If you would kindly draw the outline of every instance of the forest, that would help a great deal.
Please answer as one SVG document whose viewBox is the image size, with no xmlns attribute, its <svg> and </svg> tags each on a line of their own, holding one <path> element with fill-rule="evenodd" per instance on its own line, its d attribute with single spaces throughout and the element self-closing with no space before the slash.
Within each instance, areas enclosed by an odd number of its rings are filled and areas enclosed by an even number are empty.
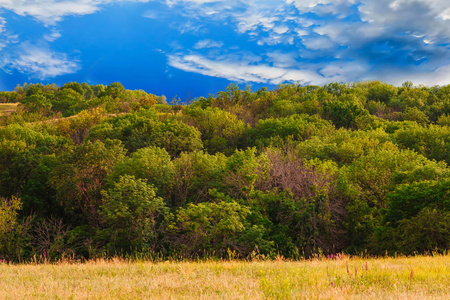
<svg viewBox="0 0 450 300">
<path fill-rule="evenodd" d="M 271 90 L 264 88 L 254 91 L 248 86 L 229 85 L 224 91 L 181 104 L 179 99 L 170 100 L 139 90 L 126 90 L 120 82 L 104 85 L 70 82 L 63 85 L 23 84 L 10 91 L 0 92 L 0 259 L 15 262 L 34 260 L 87 259 L 135 255 L 150 255 L 166 258 L 238 258 L 283 256 L 292 260 L 339 253 L 374 255 L 386 255 L 447 252 L 450 245 L 450 86 L 415 86 L 409 81 L 398 87 L 377 81 L 354 83 L 331 83 L 323 86 L 283 84 Z"/>
</svg>

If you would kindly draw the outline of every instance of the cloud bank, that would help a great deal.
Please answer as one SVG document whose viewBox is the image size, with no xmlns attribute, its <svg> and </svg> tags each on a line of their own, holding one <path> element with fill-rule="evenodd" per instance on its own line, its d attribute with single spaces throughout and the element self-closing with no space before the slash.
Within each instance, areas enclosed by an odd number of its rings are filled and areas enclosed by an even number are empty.
<svg viewBox="0 0 450 300">
<path fill-rule="evenodd" d="M 23 16 L 30 16 L 47 25 L 54 25 L 65 17 L 67 16 L 92 14 L 99 11 L 104 5 L 125 2 L 141 2 L 143 3 L 153 1 L 151 0 L 38 0 L 40 1 L 32 0 L 0 0 L 0 7 L 12 11 L 17 14 Z"/>
<path fill-rule="evenodd" d="M 58 53 L 45 48 L 40 48 L 32 45 L 24 44 L 19 46 L 14 53 L 3 57 L 1 64 L 2 69 L 9 74 L 14 70 L 27 75 L 41 80 L 67 74 L 73 73 L 80 69 L 80 64 L 76 61 L 68 59 L 67 55 L 63 53 Z"/>
<path fill-rule="evenodd" d="M 116 5 L 136 4 L 142 7 L 140 14 L 135 18 L 164 24 L 179 31 L 178 36 L 158 48 L 167 55 L 167 64 L 176 69 L 229 80 L 276 84 L 290 81 L 314 84 L 322 84 L 333 81 L 381 80 L 396 84 L 411 80 L 418 84 L 446 84 L 450 82 L 450 50 L 450 3 L 445 0 L 222 0 L 0 0 L 0 8 L 38 21 L 48 31 L 35 42 L 31 42 L 8 30 L 8 20 L 0 17 L 0 56 L 5 70 L 14 70 L 38 78 L 52 77 L 76 72 L 84 66 L 82 62 L 51 47 L 65 36 L 60 24 L 67 18 L 92 14 Z M 227 36 L 219 36 L 221 28 L 231 31 Z M 22 47 L 16 52 L 17 47 L 28 43 L 30 51 Z M 163 13 L 153 7 L 165 8 Z M 145 26 L 136 21 L 136 26 Z M 152 34 L 150 26 L 147 34 Z"/>
<path fill-rule="evenodd" d="M 274 83 L 279 83 L 283 81 L 297 81 L 319 84 L 336 80 L 344 81 L 381 80 L 397 84 L 413 79 L 417 84 L 449 84 L 450 75 L 446 75 L 446 70 L 450 69 L 450 3 L 445 0 L 367 0 L 363 1 L 349 0 L 296 0 L 274 1 L 252 0 L 250 1 L 215 1 L 213 6 L 211 1 L 172 1 L 172 5 L 182 5 L 188 11 L 199 11 L 195 17 L 209 18 L 206 11 L 214 9 L 221 18 L 231 20 L 237 34 L 245 34 L 265 52 L 258 67 L 242 60 L 222 60 L 215 58 L 218 53 L 211 54 L 199 51 L 195 47 L 182 53 L 172 54 L 169 59 L 169 65 L 187 71 L 234 80 Z M 236 69 L 236 75 L 226 67 L 232 65 Z"/>
</svg>

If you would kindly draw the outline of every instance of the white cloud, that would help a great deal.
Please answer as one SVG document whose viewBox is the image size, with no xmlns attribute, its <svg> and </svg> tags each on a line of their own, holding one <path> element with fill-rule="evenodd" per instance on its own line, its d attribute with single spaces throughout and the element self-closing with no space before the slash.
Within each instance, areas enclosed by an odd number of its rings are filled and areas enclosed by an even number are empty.
<svg viewBox="0 0 450 300">
<path fill-rule="evenodd" d="M 142 16 L 146 18 L 153 19 L 158 19 L 160 18 L 160 14 L 156 11 L 147 11 L 145 12 L 144 12 Z"/>
<path fill-rule="evenodd" d="M 151 0 L 38 0 L 0 0 L 0 8 L 8 9 L 19 15 L 26 16 L 31 16 L 38 20 L 46 25 L 53 25 L 58 22 L 64 17 L 72 15 L 82 15 L 91 14 L 99 11 L 102 5 L 110 4 L 120 2 L 144 2 L 142 3 L 153 1 Z"/>
<path fill-rule="evenodd" d="M 49 42 L 52 42 L 58 39 L 62 36 L 60 32 L 54 29 L 53 29 L 50 34 L 47 34 L 43 36 L 44 39 Z"/>
<path fill-rule="evenodd" d="M 309 31 L 304 29 L 298 28 L 294 29 L 294 30 L 297 34 L 300 37 L 305 36 L 309 34 Z"/>
<path fill-rule="evenodd" d="M 422 83 L 435 74 L 444 81 L 450 77 L 444 75 L 450 68 L 440 67 L 447 65 L 450 60 L 450 54 L 447 49 L 437 45 L 450 41 L 450 5 L 447 0 L 287 0 L 272 1 L 268 0 L 234 0 L 199 3 L 204 1 L 175 1 L 180 5 L 191 7 L 190 13 L 198 10 L 202 17 L 208 17 L 207 10 L 217 12 L 211 17 L 217 20 L 231 20 L 239 34 L 247 34 L 249 40 L 256 41 L 259 46 L 264 46 L 266 55 L 256 64 L 243 58 L 229 58 L 232 51 L 221 57 L 205 56 L 201 54 L 173 54 L 169 56 L 171 65 L 187 71 L 234 80 L 248 80 L 258 82 L 277 83 L 283 80 L 297 80 L 319 84 L 332 81 L 352 81 L 373 79 L 402 82 L 417 75 L 417 79 Z M 354 17 L 351 22 L 343 17 L 358 13 L 363 22 Z M 308 18 L 308 12 L 321 16 L 321 18 Z M 306 72 L 310 76 L 308 80 L 303 76 Z M 285 45 L 292 45 L 291 49 Z"/>
<path fill-rule="evenodd" d="M 277 17 L 269 16 L 265 16 L 261 14 L 257 13 L 255 14 L 244 14 L 240 16 L 236 16 L 237 22 L 238 32 L 243 33 L 250 31 L 255 31 L 258 27 L 262 27 L 265 30 L 269 30 L 274 28 L 275 24 L 274 23 L 279 20 Z"/>
<path fill-rule="evenodd" d="M 270 52 L 266 54 L 269 62 L 272 62 L 275 67 L 287 68 L 297 66 L 298 64 L 297 60 L 295 59 L 299 57 L 299 54 L 295 52 L 285 53 L 284 53 L 280 51 L 273 51 L 275 52 Z"/>
<path fill-rule="evenodd" d="M 376 79 L 402 82 L 409 78 L 416 78 L 419 83 L 435 80 L 440 83 L 450 79 L 446 74 L 449 69 L 450 54 L 448 48 L 438 45 L 450 42 L 450 5 L 448 0 L 224 0 L 160 0 L 184 17 L 172 20 L 168 25 L 179 29 L 181 33 L 203 37 L 188 51 L 185 45 L 180 44 L 173 50 L 182 52 L 168 55 L 171 66 L 187 71 L 234 80 L 248 80 L 258 82 L 277 83 L 283 80 L 310 82 L 317 84 L 332 80 L 352 81 L 362 79 Z M 70 15 L 94 14 L 105 6 L 123 2 L 149 2 L 153 0 L 0 0 L 0 8 L 11 10 L 20 15 L 31 16 L 47 26 L 53 25 Z M 36 54 L 21 51 L 12 58 L 7 68 L 16 69 L 24 73 L 29 72 L 39 77 L 64 75 L 78 68 L 78 63 L 70 60 L 66 55 L 39 48 Z M 261 56 L 241 53 L 247 48 L 244 42 L 238 49 L 214 40 L 215 36 L 203 22 L 204 19 L 219 23 L 230 24 L 243 39 L 261 46 L 253 53 L 267 53 Z M 50 43 L 59 38 L 60 34 L 56 28 L 42 38 Z M 162 19 L 158 11 L 143 12 L 145 18 Z M 6 37 L 5 20 L 0 18 L 0 32 Z M 0 50 L 8 42 L 0 39 Z M 214 52 L 215 56 L 205 56 L 204 52 Z M 345 16 L 357 15 L 349 21 Z M 313 13 L 317 17 L 309 18 Z"/>
<path fill-rule="evenodd" d="M 41 80 L 67 74 L 76 73 L 80 68 L 78 61 L 69 59 L 66 54 L 54 52 L 48 49 L 27 44 L 23 44 L 13 54 L 5 57 L 3 57 L 1 65 L 3 70 L 7 72 L 14 70 L 16 70 L 22 73 Z"/>
<path fill-rule="evenodd" d="M 225 44 L 222 42 L 214 41 L 210 39 L 204 39 L 206 40 L 202 40 L 196 43 L 194 46 L 195 49 L 214 48 L 220 48 Z"/>
<path fill-rule="evenodd" d="M 280 25 L 282 26 L 275 26 L 273 29 L 274 32 L 281 35 L 289 31 L 289 27 L 285 25 Z"/>
<path fill-rule="evenodd" d="M 303 44 L 308 48 L 312 50 L 317 50 L 330 49 L 334 47 L 335 46 L 333 42 L 327 37 L 323 36 L 318 36 L 316 37 L 308 37 L 303 39 Z"/>
<path fill-rule="evenodd" d="M 206 58 L 200 55 L 186 55 L 179 54 L 168 56 L 170 66 L 183 70 L 187 72 L 192 72 L 204 75 L 223 78 L 233 81 L 244 82 L 242 81 L 261 83 L 280 84 L 284 82 L 298 82 L 302 84 L 311 84 L 309 83 L 322 84 L 336 79 L 332 77 L 326 78 L 311 70 L 298 68 L 287 68 L 272 66 L 265 64 L 250 64 L 244 60 L 229 59 L 225 58 L 218 60 L 214 60 Z"/>
<path fill-rule="evenodd" d="M 329 78 L 338 78 L 342 81 L 349 81 L 348 78 L 354 78 L 353 81 L 357 81 L 361 79 L 363 74 L 369 73 L 369 67 L 365 64 L 361 62 L 351 61 L 338 62 L 330 62 L 323 68 L 319 69 L 319 73 L 323 75 L 324 77 Z"/>
<path fill-rule="evenodd" d="M 220 0 L 167 0 L 165 1 L 167 5 L 172 7 L 173 6 L 177 4 L 184 3 L 191 3 L 199 5 L 204 4 L 210 3 L 221 2 Z"/>
<path fill-rule="evenodd" d="M 0 17 L 0 32 L 1 34 L 4 30 L 6 24 L 6 20 L 2 17 Z"/>
<path fill-rule="evenodd" d="M 299 11 L 304 12 L 311 12 L 322 13 L 322 12 L 335 14 L 342 13 L 341 9 L 346 6 L 354 4 L 359 1 L 353 0 L 283 0 L 288 4 L 293 4 Z"/>
<path fill-rule="evenodd" d="M 371 26 L 375 26 L 385 30 L 380 30 L 380 34 L 396 32 L 397 33 L 408 32 L 415 35 L 424 35 L 435 38 L 439 40 L 448 40 L 450 37 L 450 5 L 448 0 L 394 0 L 379 0 L 375 1 L 364 1 L 364 5 L 359 6 L 359 10 L 362 20 L 370 23 Z"/>
</svg>

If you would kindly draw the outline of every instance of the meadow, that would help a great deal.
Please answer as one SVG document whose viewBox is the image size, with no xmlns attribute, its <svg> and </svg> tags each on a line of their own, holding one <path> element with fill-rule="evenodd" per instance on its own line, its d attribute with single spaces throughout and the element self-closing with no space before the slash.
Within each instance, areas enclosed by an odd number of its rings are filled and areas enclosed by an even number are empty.
<svg viewBox="0 0 450 300">
<path fill-rule="evenodd" d="M 321 258 L 297 261 L 287 261 L 280 259 L 268 261 L 237 261 L 233 260 L 213 261 L 166 261 L 162 262 L 132 261 L 117 259 L 89 261 L 85 263 L 0 264 L 1 299 L 201 299 L 450 299 L 450 254 L 429 256 L 370 258 L 340 256 L 336 258 Z"/>
<path fill-rule="evenodd" d="M 0 103 L 0 115 L 4 114 L 5 115 L 11 114 L 17 110 L 18 103 Z"/>
</svg>

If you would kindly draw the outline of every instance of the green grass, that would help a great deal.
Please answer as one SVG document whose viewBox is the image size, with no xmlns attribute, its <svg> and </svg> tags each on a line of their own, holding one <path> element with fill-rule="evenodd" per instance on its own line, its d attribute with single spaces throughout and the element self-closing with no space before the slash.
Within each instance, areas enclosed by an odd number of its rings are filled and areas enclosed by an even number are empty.
<svg viewBox="0 0 450 300">
<path fill-rule="evenodd" d="M 129 262 L 121 260 L 104 261 L 106 260 L 91 261 L 81 264 L 28 264 L 16 265 L 0 264 L 0 299 L 130 299 L 450 299 L 450 255 L 368 259 L 342 257 L 336 260 L 320 259 L 291 262 L 279 260 L 246 262 L 233 261 L 179 262 Z"/>
</svg>

